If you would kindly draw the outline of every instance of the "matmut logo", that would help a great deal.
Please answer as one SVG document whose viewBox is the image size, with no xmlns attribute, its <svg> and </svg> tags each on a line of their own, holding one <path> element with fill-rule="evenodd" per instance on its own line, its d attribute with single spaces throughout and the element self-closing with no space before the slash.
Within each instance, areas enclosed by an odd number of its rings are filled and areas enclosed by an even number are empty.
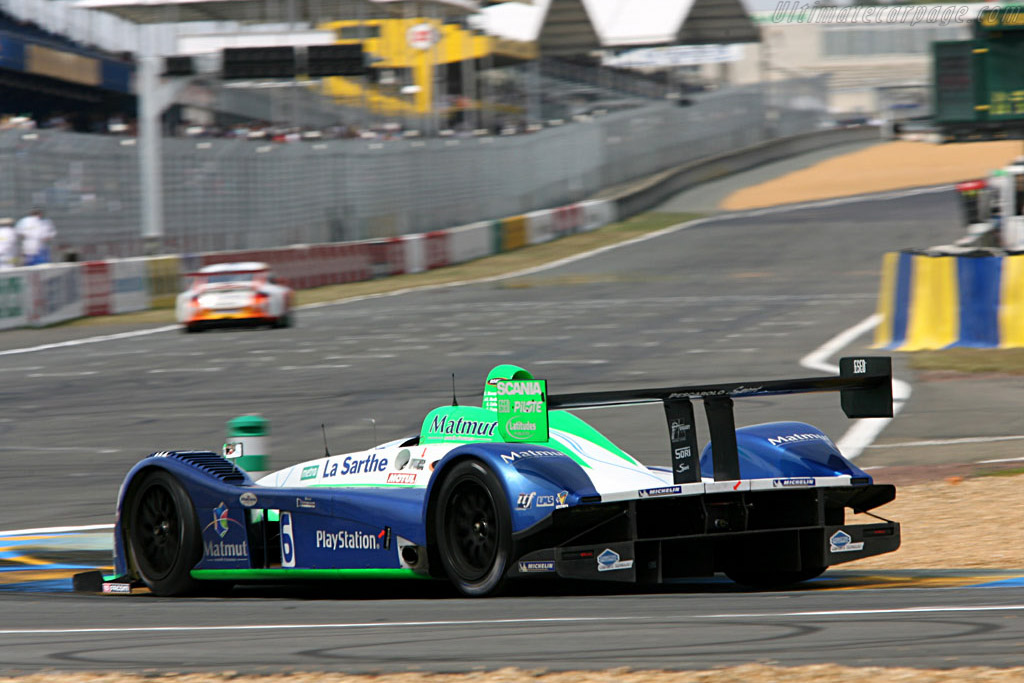
<svg viewBox="0 0 1024 683">
<path fill-rule="evenodd" d="M 534 450 L 524 450 L 512 451 L 507 454 L 501 454 L 501 457 L 505 463 L 512 464 L 518 460 L 537 457 L 555 457 L 564 455 L 558 451 L 550 450 L 532 449 Z"/>
<path fill-rule="evenodd" d="M 783 444 L 804 442 L 811 441 L 820 441 L 829 442 L 828 436 L 818 433 L 799 433 L 801 434 L 781 435 L 774 437 L 769 437 L 768 441 L 772 445 L 779 445 Z"/>
<path fill-rule="evenodd" d="M 479 436 L 493 436 L 498 422 L 485 422 L 467 419 L 460 417 L 456 419 L 450 419 L 446 416 L 442 415 L 433 417 L 430 431 L 437 434 Z"/>
</svg>

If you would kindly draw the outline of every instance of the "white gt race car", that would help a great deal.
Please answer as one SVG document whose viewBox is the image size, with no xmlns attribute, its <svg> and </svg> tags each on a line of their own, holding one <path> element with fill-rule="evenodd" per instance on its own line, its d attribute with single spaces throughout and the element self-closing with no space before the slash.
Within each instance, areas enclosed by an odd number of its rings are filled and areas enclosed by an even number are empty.
<svg viewBox="0 0 1024 683">
<path fill-rule="evenodd" d="M 197 272 L 185 275 L 189 280 L 188 289 L 177 296 L 176 316 L 186 332 L 197 332 L 211 327 L 249 325 L 270 325 L 274 327 L 290 327 L 293 322 L 293 290 L 274 277 L 267 262 L 232 262 L 205 266 Z"/>
</svg>

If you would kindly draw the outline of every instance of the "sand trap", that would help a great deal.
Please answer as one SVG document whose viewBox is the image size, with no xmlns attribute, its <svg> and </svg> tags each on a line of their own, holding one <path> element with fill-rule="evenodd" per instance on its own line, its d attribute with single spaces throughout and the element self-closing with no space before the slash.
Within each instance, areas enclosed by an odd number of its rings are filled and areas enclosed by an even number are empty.
<svg viewBox="0 0 1024 683">
<path fill-rule="evenodd" d="M 733 193 L 722 201 L 720 208 L 724 210 L 739 210 L 915 187 L 952 183 L 985 176 L 995 169 L 1006 165 L 1018 156 L 1024 155 L 1024 143 L 1017 141 L 982 142 L 940 145 L 924 142 L 892 141 L 829 159 L 809 167 Z"/>
</svg>

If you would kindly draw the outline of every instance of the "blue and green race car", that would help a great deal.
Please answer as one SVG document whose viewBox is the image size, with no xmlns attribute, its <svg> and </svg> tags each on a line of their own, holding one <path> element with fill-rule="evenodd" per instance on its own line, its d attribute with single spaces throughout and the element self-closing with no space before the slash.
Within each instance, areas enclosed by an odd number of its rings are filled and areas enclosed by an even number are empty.
<svg viewBox="0 0 1024 683">
<path fill-rule="evenodd" d="M 447 405 L 428 412 L 418 433 L 367 450 L 303 461 L 255 479 L 239 466 L 242 446 L 228 443 L 223 451 L 164 451 L 145 457 L 128 472 L 119 494 L 114 544 L 115 575 L 83 574 L 75 579 L 79 590 L 126 592 L 145 587 L 157 595 L 184 595 L 246 582 L 418 577 L 446 578 L 465 596 L 494 595 L 511 580 L 568 579 L 657 584 L 722 573 L 744 585 L 760 588 L 792 584 L 818 576 L 832 565 L 892 551 L 900 544 L 900 525 L 874 515 L 870 523 L 849 524 L 846 515 L 875 509 L 895 498 L 894 486 L 879 483 L 845 458 L 822 431 L 806 423 L 786 421 L 735 428 L 732 401 L 757 396 L 838 390 L 847 417 L 891 417 L 891 363 L 888 357 L 842 358 L 840 376 L 550 395 L 545 381 L 514 365 L 498 365 L 487 376 L 482 406 Z M 650 403 L 663 404 L 668 435 L 664 466 L 646 466 L 571 411 L 575 409 Z M 711 442 L 699 450 L 694 403 L 704 402 Z"/>
</svg>

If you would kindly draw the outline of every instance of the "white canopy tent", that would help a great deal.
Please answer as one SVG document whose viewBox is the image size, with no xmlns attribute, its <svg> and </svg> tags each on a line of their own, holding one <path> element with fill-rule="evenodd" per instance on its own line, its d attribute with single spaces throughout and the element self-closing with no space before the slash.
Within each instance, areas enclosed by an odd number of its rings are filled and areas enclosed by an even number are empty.
<svg viewBox="0 0 1024 683">
<path fill-rule="evenodd" d="M 541 54 L 550 55 L 580 54 L 599 49 L 645 47 L 668 45 L 725 44 L 760 41 L 760 33 L 740 0 L 538 0 L 532 5 L 509 2 L 484 8 L 480 14 L 481 28 L 487 32 L 518 40 L 538 41 Z"/>
</svg>

